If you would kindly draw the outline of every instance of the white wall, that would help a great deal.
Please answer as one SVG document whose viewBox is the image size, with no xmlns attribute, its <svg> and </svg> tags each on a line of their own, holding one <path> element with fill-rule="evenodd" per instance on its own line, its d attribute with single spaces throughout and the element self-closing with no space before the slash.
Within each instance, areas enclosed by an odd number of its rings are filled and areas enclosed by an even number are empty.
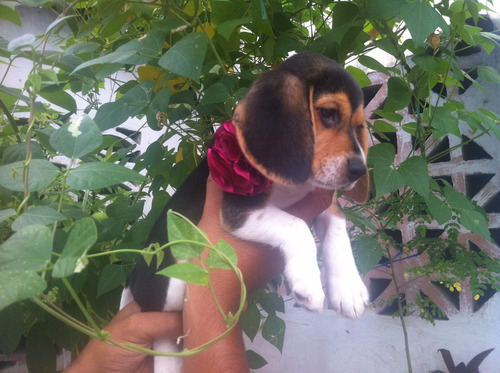
<svg viewBox="0 0 500 373">
<path fill-rule="evenodd" d="M 281 316 L 286 322 L 286 330 L 283 354 L 260 337 L 252 343 L 247 343 L 247 347 L 262 355 L 269 363 L 257 372 L 262 373 L 401 373 L 408 371 L 407 366 L 403 334 L 399 319 L 386 316 L 379 316 L 369 311 L 359 320 L 353 321 L 337 315 L 331 310 L 319 315 L 293 306 L 293 302 L 287 302 L 286 314 Z M 485 350 L 495 347 L 494 351 L 486 358 L 480 367 L 482 373 L 500 373 L 500 298 L 497 294 L 477 313 L 460 313 L 446 321 L 437 321 L 435 326 L 415 317 L 406 317 L 406 321 L 411 351 L 413 373 L 423 373 L 438 369 L 448 372 L 438 351 L 442 348 L 450 350 L 456 364 L 462 361 L 467 364 L 475 355 Z"/>
</svg>

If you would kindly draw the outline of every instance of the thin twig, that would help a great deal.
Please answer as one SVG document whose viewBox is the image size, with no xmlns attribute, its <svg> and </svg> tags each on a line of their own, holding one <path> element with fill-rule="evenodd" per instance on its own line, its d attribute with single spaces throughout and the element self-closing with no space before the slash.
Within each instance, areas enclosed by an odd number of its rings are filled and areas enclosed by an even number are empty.
<svg viewBox="0 0 500 373">
<path fill-rule="evenodd" d="M 406 357 L 408 369 L 408 373 L 413 373 L 412 367 L 410 351 L 409 341 L 404 314 L 401 298 L 400 288 L 397 280 L 391 253 L 389 249 L 387 249 L 387 252 L 390 263 L 391 272 L 391 276 L 393 280 L 395 287 L 398 307 L 401 324 L 403 331 L 405 346 Z"/>
<path fill-rule="evenodd" d="M 0 98 L 0 107 L 6 116 L 8 120 L 19 143 L 23 142 L 22 141 L 19 130 L 17 127 L 15 119 L 10 112 L 3 101 Z"/>
</svg>

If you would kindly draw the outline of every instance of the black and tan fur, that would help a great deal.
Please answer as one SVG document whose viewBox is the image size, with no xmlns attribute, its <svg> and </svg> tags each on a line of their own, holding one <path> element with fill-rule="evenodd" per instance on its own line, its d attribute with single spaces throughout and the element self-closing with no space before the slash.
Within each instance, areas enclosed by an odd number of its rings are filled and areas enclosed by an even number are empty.
<svg viewBox="0 0 500 373">
<path fill-rule="evenodd" d="M 369 181 L 366 160 L 368 148 L 368 136 L 363 113 L 363 92 L 351 75 L 335 62 L 318 54 L 302 53 L 289 58 L 276 69 L 263 74 L 251 87 L 248 93 L 235 110 L 233 121 L 237 131 L 238 141 L 247 159 L 263 174 L 273 182 L 272 188 L 263 194 L 251 197 L 224 193 L 221 217 L 223 227 L 239 238 L 269 245 L 282 252 L 285 262 L 285 273 L 298 302 L 307 308 L 318 311 L 322 310 L 324 296 L 317 266 L 314 241 L 306 224 L 282 211 L 317 187 L 342 191 L 356 202 L 364 202 L 368 196 Z M 352 318 L 360 315 L 368 301 L 368 294 L 357 272 L 345 228 L 345 218 L 335 198 L 330 208 L 318 217 L 314 228 L 323 245 L 324 260 L 327 272 L 327 298 L 329 306 Z M 155 274 L 157 268 L 154 261 L 149 266 L 141 258 L 131 276 L 129 287 L 133 297 L 145 311 L 170 310 L 169 279 Z M 205 196 L 205 184 L 208 173 L 207 162 L 203 161 L 172 198 L 166 208 L 175 210 L 196 222 L 200 220 Z M 153 228 L 148 242 L 167 242 L 165 212 Z M 162 267 L 173 263 L 172 255 L 166 255 Z"/>
</svg>

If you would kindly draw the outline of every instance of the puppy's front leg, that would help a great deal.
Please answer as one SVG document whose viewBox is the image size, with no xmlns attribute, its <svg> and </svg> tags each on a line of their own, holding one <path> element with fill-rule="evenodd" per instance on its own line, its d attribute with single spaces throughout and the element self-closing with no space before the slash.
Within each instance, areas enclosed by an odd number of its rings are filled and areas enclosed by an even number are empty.
<svg viewBox="0 0 500 373">
<path fill-rule="evenodd" d="M 310 230 L 304 221 L 289 214 L 272 205 L 267 205 L 256 210 L 248 211 L 244 222 L 236 229 L 232 229 L 232 234 L 242 239 L 269 245 L 281 251 L 285 264 L 285 275 L 292 290 L 295 294 L 297 302 L 308 309 L 319 312 L 323 309 L 324 295 L 320 278 L 320 274 L 316 258 L 316 246 Z"/>
<path fill-rule="evenodd" d="M 322 213 L 316 220 L 314 227 L 319 239 L 322 241 L 322 246 L 323 250 L 322 254 L 327 273 L 327 296 L 329 307 L 346 316 L 352 319 L 360 317 L 369 301 L 369 295 L 366 287 L 360 277 L 354 259 L 349 238 L 347 234 L 345 218 L 341 209 L 334 200 L 330 208 Z"/>
</svg>

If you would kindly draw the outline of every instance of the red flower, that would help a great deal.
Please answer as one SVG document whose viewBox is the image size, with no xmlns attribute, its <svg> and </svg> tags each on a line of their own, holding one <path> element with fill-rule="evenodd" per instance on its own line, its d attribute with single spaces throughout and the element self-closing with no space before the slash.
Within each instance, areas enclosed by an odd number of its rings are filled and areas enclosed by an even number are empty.
<svg viewBox="0 0 500 373">
<path fill-rule="evenodd" d="M 246 159 L 237 141 L 236 131 L 231 119 L 220 126 L 215 134 L 213 147 L 208 150 L 208 164 L 213 178 L 222 190 L 230 193 L 251 196 L 259 194 L 265 191 L 271 186 L 271 181 L 254 168 L 252 164 Z"/>
</svg>

